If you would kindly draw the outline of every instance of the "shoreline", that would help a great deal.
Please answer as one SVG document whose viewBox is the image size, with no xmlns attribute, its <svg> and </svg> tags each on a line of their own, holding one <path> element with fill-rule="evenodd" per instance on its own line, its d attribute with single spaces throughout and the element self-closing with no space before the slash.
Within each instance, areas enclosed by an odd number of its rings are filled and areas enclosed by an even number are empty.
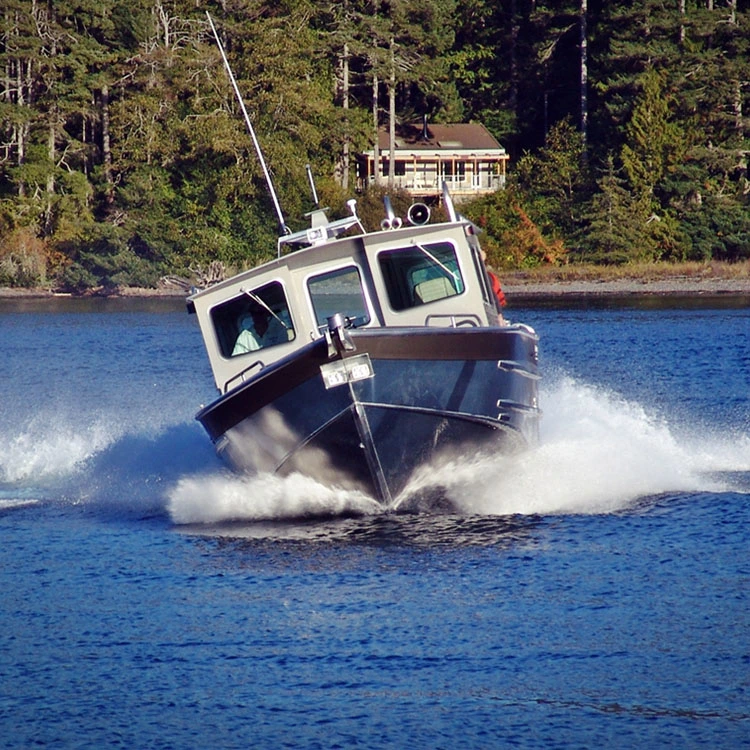
<svg viewBox="0 0 750 750">
<path fill-rule="evenodd" d="M 719 277 L 665 277 L 658 279 L 619 279 L 611 280 L 597 279 L 540 281 L 514 278 L 513 273 L 504 279 L 500 277 L 503 290 L 508 297 L 546 297 L 553 298 L 569 296 L 588 297 L 613 296 L 689 296 L 693 295 L 708 296 L 722 296 L 729 295 L 750 296 L 750 277 L 725 278 Z M 83 300 L 100 298 L 121 299 L 167 298 L 179 299 L 187 296 L 183 290 L 174 288 L 124 288 L 108 294 L 94 293 L 79 295 L 68 293 L 59 293 L 43 289 L 29 289 L 0 287 L 0 299 L 79 299 Z"/>
<path fill-rule="evenodd" d="M 502 283 L 503 291 L 510 297 L 519 297 L 610 296 L 634 296 L 638 295 L 655 296 L 715 296 L 731 295 L 750 296 L 750 278 L 711 278 L 667 277 L 656 280 L 621 279 L 613 280 L 581 280 L 545 282 L 529 281 L 520 282 L 512 278 Z"/>
</svg>

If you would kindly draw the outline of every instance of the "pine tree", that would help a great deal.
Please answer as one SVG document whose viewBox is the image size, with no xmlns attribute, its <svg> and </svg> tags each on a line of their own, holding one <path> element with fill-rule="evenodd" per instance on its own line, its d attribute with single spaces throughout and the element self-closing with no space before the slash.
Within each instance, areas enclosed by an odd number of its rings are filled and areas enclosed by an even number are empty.
<svg viewBox="0 0 750 750">
<path fill-rule="evenodd" d="M 597 182 L 597 190 L 584 214 L 586 223 L 580 237 L 581 255 L 582 259 L 589 262 L 611 264 L 618 264 L 630 261 L 634 255 L 634 250 L 642 244 L 642 233 L 636 218 L 639 212 L 626 180 L 615 167 L 614 159 L 611 154 L 607 160 L 606 167 Z"/>
<path fill-rule="evenodd" d="M 546 145 L 535 153 L 524 156 L 518 164 L 516 175 L 519 186 L 534 204 L 532 210 L 535 220 L 547 231 L 558 231 L 571 238 L 581 220 L 581 211 L 589 198 L 590 186 L 585 154 L 583 135 L 565 120 L 555 124 L 549 132 Z"/>
<path fill-rule="evenodd" d="M 456 11 L 456 41 L 448 57 L 452 75 L 462 99 L 466 119 L 482 122 L 511 152 L 515 152 L 518 136 L 519 37 L 520 17 L 517 0 L 509 2 L 495 2 L 491 0 L 458 0 Z"/>
<path fill-rule="evenodd" d="M 684 153 L 684 134 L 670 116 L 670 103 L 663 91 L 663 78 L 658 72 L 651 70 L 640 77 L 641 91 L 636 101 L 631 118 L 625 129 L 625 143 L 622 149 L 621 159 L 637 201 L 648 210 L 659 211 L 660 207 L 657 189 L 671 167 L 678 163 Z"/>
</svg>

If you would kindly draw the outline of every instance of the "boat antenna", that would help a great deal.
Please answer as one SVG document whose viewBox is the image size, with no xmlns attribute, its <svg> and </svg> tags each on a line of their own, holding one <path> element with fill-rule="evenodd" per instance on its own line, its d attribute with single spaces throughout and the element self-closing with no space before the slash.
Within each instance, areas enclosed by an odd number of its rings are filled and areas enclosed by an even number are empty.
<svg viewBox="0 0 750 750">
<path fill-rule="evenodd" d="M 291 233 L 285 222 L 284 217 L 273 184 L 270 173 L 267 166 L 259 143 L 244 103 L 244 101 L 226 55 L 225 51 L 210 13 L 206 10 L 206 14 L 236 96 L 240 106 L 262 168 L 277 216 L 281 234 L 287 235 Z"/>
<path fill-rule="evenodd" d="M 312 194 L 314 206 L 317 210 L 319 207 L 319 200 L 316 189 L 312 172 L 311 164 L 307 164 L 306 167 L 307 174 Z"/>
</svg>

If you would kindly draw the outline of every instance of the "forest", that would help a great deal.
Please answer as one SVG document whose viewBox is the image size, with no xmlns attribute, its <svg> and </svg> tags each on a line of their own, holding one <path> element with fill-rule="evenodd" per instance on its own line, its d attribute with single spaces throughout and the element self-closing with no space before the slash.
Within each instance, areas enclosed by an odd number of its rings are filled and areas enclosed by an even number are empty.
<svg viewBox="0 0 750 750">
<path fill-rule="evenodd" d="M 414 121 L 483 123 L 512 156 L 506 188 L 460 207 L 481 228 L 490 261 L 501 268 L 525 268 L 545 264 L 624 264 L 657 261 L 741 261 L 750 257 L 750 0 L 325 0 L 5 0 L 0 11 L 2 75 L 0 95 L 0 286 L 45 287 L 74 292 L 130 286 L 154 287 L 167 275 L 203 279 L 211 267 L 234 271 L 274 256 L 277 224 L 260 166 L 210 28 L 207 11 L 219 31 L 290 225 L 300 229 L 312 203 L 305 166 L 311 164 L 322 204 L 339 216 L 355 185 L 355 154 L 371 148 L 377 126 Z M 386 183 L 357 196 L 363 217 L 376 216 Z"/>
</svg>

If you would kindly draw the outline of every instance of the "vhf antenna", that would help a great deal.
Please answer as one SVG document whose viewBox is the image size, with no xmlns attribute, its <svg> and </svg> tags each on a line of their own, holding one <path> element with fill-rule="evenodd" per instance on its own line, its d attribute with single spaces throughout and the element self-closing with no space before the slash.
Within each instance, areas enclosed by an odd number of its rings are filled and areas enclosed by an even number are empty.
<svg viewBox="0 0 750 750">
<path fill-rule="evenodd" d="M 316 189 L 312 172 L 311 164 L 307 164 L 306 168 L 308 179 L 312 194 L 315 209 L 319 209 L 319 200 Z"/>
<path fill-rule="evenodd" d="M 241 109 L 259 159 L 276 212 L 281 234 L 287 235 L 291 233 L 285 222 L 284 217 L 273 184 L 270 173 L 268 169 L 259 143 L 247 111 L 239 88 L 229 63 L 222 43 L 210 14 L 206 10 L 206 14 L 218 47 Z"/>
</svg>

